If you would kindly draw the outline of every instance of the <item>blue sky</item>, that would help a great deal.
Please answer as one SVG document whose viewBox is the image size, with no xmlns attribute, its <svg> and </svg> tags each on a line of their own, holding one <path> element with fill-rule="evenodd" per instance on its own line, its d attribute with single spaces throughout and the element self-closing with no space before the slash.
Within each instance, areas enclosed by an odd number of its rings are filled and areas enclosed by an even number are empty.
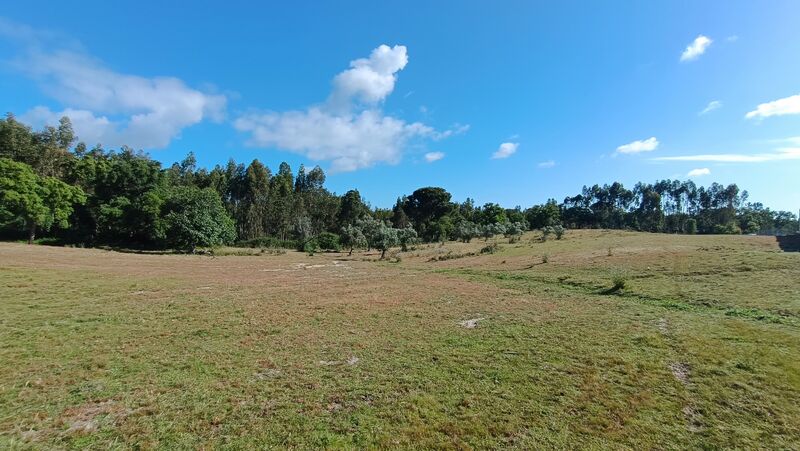
<svg viewBox="0 0 800 451">
<path fill-rule="evenodd" d="M 4 5 L 0 22 L 0 96 L 3 109 L 37 127 L 68 112 L 81 138 L 112 148 L 126 143 L 149 152 L 152 157 L 169 164 L 194 151 L 201 166 L 258 158 L 275 170 L 280 162 L 321 166 L 329 172 L 327 186 L 340 193 L 355 187 L 375 206 L 390 206 L 397 197 L 425 185 L 443 186 L 457 199 L 525 206 L 577 193 L 583 184 L 648 181 L 665 178 L 691 178 L 700 184 L 735 182 L 771 208 L 798 211 L 800 195 L 800 2 L 618 2 L 405 2 L 401 5 L 381 2 L 276 2 L 271 5 L 232 1 L 181 6 L 176 2 L 18 2 Z"/>
</svg>

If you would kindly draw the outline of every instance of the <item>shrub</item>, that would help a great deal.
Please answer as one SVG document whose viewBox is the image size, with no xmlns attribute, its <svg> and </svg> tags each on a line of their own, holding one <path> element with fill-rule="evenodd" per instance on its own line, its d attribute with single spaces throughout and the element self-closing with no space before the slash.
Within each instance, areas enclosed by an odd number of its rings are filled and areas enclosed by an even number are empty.
<svg viewBox="0 0 800 451">
<path fill-rule="evenodd" d="M 316 242 L 320 249 L 327 251 L 339 251 L 340 249 L 339 236 L 333 233 L 327 232 L 322 232 L 316 237 Z"/>
<path fill-rule="evenodd" d="M 689 234 L 693 234 L 692 235 L 697 233 L 697 223 L 696 219 L 692 218 L 691 218 L 689 219 L 688 219 L 685 225 L 685 233 Z"/>
<path fill-rule="evenodd" d="M 718 224 L 714 225 L 713 230 L 713 234 L 741 234 L 741 229 L 734 223 L 730 223 L 726 224 Z"/>
<path fill-rule="evenodd" d="M 546 253 L 542 255 L 542 262 L 543 264 L 547 264 L 549 261 L 549 254 Z"/>
<path fill-rule="evenodd" d="M 621 290 L 625 288 L 627 280 L 626 279 L 623 275 L 615 275 L 612 279 L 612 287 L 610 291 L 612 292 L 616 292 Z"/>
<path fill-rule="evenodd" d="M 496 243 L 492 243 L 484 247 L 480 250 L 480 254 L 493 254 L 498 251 L 500 250 L 500 246 Z"/>
</svg>

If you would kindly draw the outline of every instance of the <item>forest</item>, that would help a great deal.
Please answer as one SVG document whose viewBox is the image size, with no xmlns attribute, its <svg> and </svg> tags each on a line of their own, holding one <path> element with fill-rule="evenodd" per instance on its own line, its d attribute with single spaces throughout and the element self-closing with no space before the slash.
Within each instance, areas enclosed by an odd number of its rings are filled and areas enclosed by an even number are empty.
<svg viewBox="0 0 800 451">
<path fill-rule="evenodd" d="M 442 187 L 424 187 L 399 197 L 391 209 L 372 207 L 355 188 L 339 196 L 325 188 L 326 175 L 318 165 L 310 170 L 301 165 L 295 173 L 285 161 L 274 171 L 257 159 L 246 165 L 232 160 L 209 170 L 198 166 L 193 154 L 166 168 L 143 152 L 126 147 L 113 151 L 79 142 L 67 117 L 62 118 L 58 126 L 34 131 L 10 114 L 0 121 L 0 237 L 7 240 L 25 240 L 84 246 L 111 246 L 148 249 L 171 249 L 194 252 L 197 248 L 224 245 L 296 248 L 300 250 L 372 248 L 382 250 L 419 241 L 469 240 L 501 234 L 513 237 L 533 228 L 559 232 L 564 229 L 621 229 L 666 233 L 699 234 L 794 234 L 798 229 L 798 219 L 792 212 L 774 211 L 749 199 L 748 193 L 734 184 L 698 186 L 692 181 L 666 180 L 636 184 L 631 190 L 616 182 L 610 185 L 584 186 L 580 194 L 524 208 L 505 208 L 493 202 L 478 206 L 469 198 L 459 203 Z"/>
</svg>

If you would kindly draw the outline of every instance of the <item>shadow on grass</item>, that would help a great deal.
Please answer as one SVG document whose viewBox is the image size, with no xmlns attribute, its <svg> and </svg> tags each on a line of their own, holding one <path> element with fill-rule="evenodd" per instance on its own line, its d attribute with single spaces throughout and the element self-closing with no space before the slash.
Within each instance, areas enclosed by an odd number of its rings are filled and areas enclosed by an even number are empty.
<svg viewBox="0 0 800 451">
<path fill-rule="evenodd" d="M 781 236 L 776 236 L 776 240 L 780 249 L 786 252 L 800 252 L 800 234 L 793 235 Z"/>
</svg>

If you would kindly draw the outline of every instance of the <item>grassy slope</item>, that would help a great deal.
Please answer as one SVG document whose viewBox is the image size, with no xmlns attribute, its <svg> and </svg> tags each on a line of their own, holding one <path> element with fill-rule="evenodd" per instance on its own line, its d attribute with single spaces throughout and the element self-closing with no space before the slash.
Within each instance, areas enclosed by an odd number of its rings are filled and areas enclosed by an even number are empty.
<svg viewBox="0 0 800 451">
<path fill-rule="evenodd" d="M 430 261 L 432 257 L 477 252 L 484 241 L 424 247 L 402 254 L 402 263 L 374 263 L 375 255 L 342 256 L 289 254 L 243 257 L 158 256 L 0 244 L 0 447 L 186 448 L 207 447 L 419 447 L 482 448 L 504 446 L 523 448 L 603 447 L 626 448 L 747 447 L 797 448 L 800 434 L 800 253 L 780 253 L 772 240 L 760 237 L 692 237 L 588 231 L 569 233 L 564 240 L 541 243 L 533 233 L 491 255 Z M 615 275 L 626 278 L 626 289 L 607 294 Z M 458 322 L 469 318 L 484 318 L 475 329 L 462 328 Z"/>
</svg>

